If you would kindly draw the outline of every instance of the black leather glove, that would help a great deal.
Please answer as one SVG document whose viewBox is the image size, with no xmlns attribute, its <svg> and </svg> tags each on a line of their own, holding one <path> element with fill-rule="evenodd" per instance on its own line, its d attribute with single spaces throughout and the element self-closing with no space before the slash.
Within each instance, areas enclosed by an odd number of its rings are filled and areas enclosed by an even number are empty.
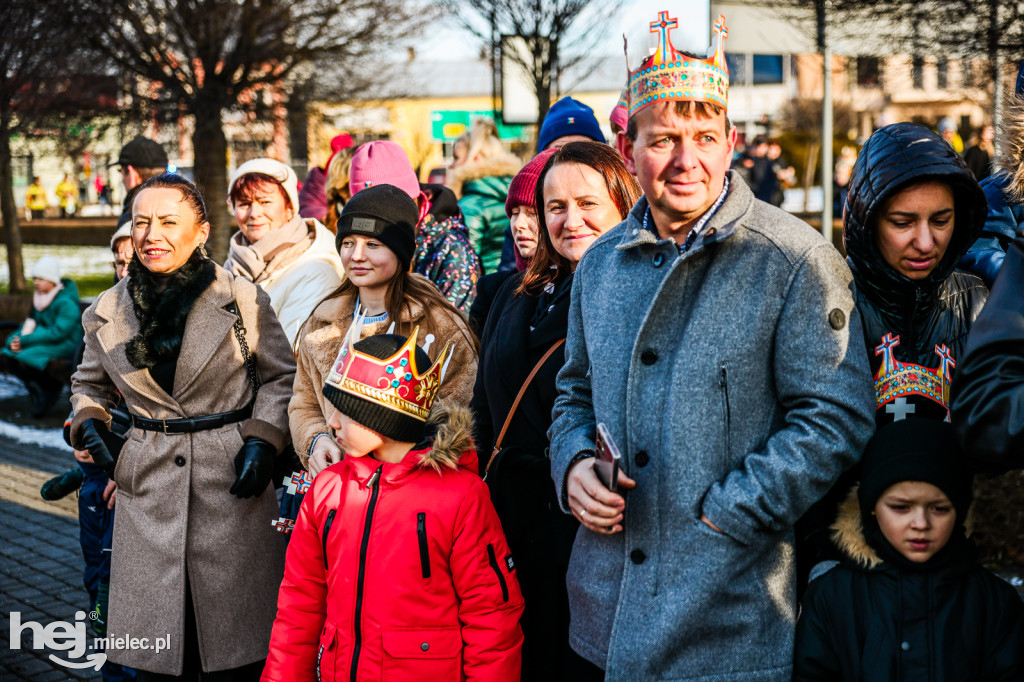
<svg viewBox="0 0 1024 682">
<path fill-rule="evenodd" d="M 273 472 L 276 449 L 269 443 L 259 438 L 251 437 L 246 440 L 236 456 L 234 462 L 237 477 L 229 492 L 242 499 L 258 496 L 263 493 L 270 481 Z"/>
<path fill-rule="evenodd" d="M 104 422 L 97 418 L 90 418 L 83 423 L 80 432 L 80 441 L 84 448 L 91 456 L 95 464 L 101 467 L 108 476 L 112 477 L 117 460 L 120 453 L 120 446 L 116 443 L 120 440 L 113 436 Z"/>
</svg>

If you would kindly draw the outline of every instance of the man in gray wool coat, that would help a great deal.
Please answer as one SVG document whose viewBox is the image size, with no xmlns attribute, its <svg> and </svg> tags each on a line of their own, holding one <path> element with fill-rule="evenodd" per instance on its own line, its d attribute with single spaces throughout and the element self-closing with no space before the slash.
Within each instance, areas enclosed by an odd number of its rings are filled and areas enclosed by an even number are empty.
<svg viewBox="0 0 1024 682">
<path fill-rule="evenodd" d="M 564 509 L 583 523 L 575 541 L 568 577 L 572 647 L 614 680 L 700 680 L 706 682 L 781 682 L 790 680 L 796 607 L 793 524 L 857 458 L 873 430 L 874 394 L 849 272 L 840 254 L 805 223 L 757 199 L 729 166 L 737 133 L 726 115 L 728 77 L 723 50 L 724 20 L 715 23 L 716 50 L 706 61 L 676 52 L 667 36 L 676 21 L 664 13 L 650 26 L 661 35 L 661 46 L 630 75 L 628 127 L 621 147 L 645 194 L 622 223 L 598 239 L 583 256 L 574 277 L 565 364 L 558 377 L 559 396 L 551 429 L 551 473 Z M 595 427 L 604 422 L 622 453 L 619 495 L 606 489 L 592 468 Z"/>
</svg>

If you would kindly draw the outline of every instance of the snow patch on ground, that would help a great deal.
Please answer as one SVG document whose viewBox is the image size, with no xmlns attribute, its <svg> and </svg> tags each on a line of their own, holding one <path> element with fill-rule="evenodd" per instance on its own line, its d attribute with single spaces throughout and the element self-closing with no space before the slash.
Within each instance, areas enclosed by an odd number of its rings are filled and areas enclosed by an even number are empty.
<svg viewBox="0 0 1024 682">
<path fill-rule="evenodd" d="M 6 420 L 11 416 L 3 414 L 0 409 L 0 435 L 24 444 L 33 445 L 50 448 L 65 452 L 71 452 L 70 448 L 63 439 L 63 433 L 61 428 L 40 428 L 16 424 Z M 0 400 L 9 400 L 28 399 L 28 393 L 21 381 L 9 375 L 0 374 Z"/>
<path fill-rule="evenodd" d="M 113 272 L 111 267 L 112 255 L 109 248 L 101 246 L 45 245 L 25 244 L 23 248 L 23 256 L 25 267 L 25 276 L 29 277 L 35 263 L 44 256 L 55 256 L 60 260 L 62 276 L 74 278 L 83 276 L 109 274 L 113 283 Z M 0 285 L 9 284 L 9 270 L 7 262 L 6 246 L 0 244 Z"/>
<path fill-rule="evenodd" d="M 71 453 L 71 449 L 66 443 L 63 438 L 62 428 L 43 429 L 17 425 L 0 420 L 0 435 L 25 444 L 50 448 Z"/>
<path fill-rule="evenodd" d="M 22 382 L 12 376 L 4 374 L 0 374 L 0 400 L 12 398 L 16 398 L 28 396 L 28 393 Z"/>
</svg>

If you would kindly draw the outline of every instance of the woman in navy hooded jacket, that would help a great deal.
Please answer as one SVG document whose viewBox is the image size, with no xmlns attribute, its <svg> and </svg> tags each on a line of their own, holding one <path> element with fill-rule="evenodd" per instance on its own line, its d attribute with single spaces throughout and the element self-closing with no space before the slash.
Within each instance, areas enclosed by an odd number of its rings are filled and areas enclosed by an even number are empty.
<svg viewBox="0 0 1024 682">
<path fill-rule="evenodd" d="M 951 376 L 962 354 L 970 327 L 987 299 L 988 291 L 978 276 L 956 270 L 957 264 L 981 231 L 987 206 L 983 191 L 959 156 L 937 135 L 919 124 L 900 123 L 881 128 L 870 137 L 855 165 L 844 215 L 844 239 L 857 290 L 857 306 L 864 323 L 865 342 L 875 381 L 877 404 L 876 421 L 879 426 L 909 417 L 947 419 Z"/>
</svg>

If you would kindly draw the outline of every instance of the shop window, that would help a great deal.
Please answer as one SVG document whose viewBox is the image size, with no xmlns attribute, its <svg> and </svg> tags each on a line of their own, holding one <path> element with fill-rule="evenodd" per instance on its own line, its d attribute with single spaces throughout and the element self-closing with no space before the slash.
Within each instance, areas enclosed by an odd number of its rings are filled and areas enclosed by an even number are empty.
<svg viewBox="0 0 1024 682">
<path fill-rule="evenodd" d="M 863 87 L 877 87 L 881 85 L 881 63 L 879 58 L 875 57 L 858 57 L 856 61 L 856 71 L 857 85 Z"/>
<path fill-rule="evenodd" d="M 775 84 L 779 84 L 783 83 L 784 67 L 782 55 L 764 55 L 752 54 L 753 64 L 753 85 Z"/>
<path fill-rule="evenodd" d="M 729 75 L 730 86 L 747 85 L 746 70 L 746 54 L 727 53 L 726 58 Z"/>
</svg>

